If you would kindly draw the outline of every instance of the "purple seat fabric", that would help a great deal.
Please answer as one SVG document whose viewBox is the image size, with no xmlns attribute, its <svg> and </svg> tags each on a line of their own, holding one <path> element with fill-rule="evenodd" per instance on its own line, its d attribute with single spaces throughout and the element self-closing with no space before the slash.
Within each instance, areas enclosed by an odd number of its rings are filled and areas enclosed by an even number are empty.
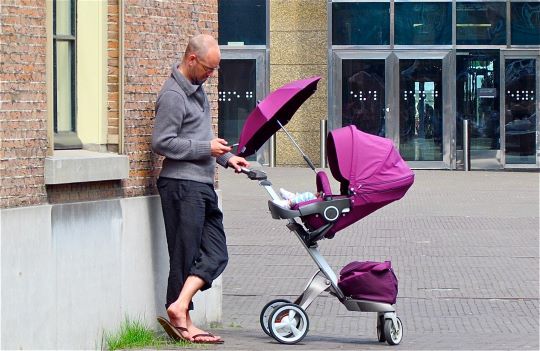
<svg viewBox="0 0 540 351">
<path fill-rule="evenodd" d="M 333 176 L 341 184 L 340 195 L 351 198 L 351 209 L 349 213 L 339 218 L 325 236 L 327 238 L 332 238 L 336 233 L 386 205 L 403 197 L 414 182 L 414 174 L 401 157 L 391 140 L 362 132 L 354 126 L 348 126 L 330 131 L 327 141 L 327 145 L 329 166 Z M 308 229 L 314 230 L 319 228 L 327 222 L 318 215 L 302 216 L 302 220 Z M 317 188 L 323 187 L 325 175 L 316 175 Z M 326 181 L 329 188 L 328 177 Z"/>
<path fill-rule="evenodd" d="M 316 185 L 317 191 L 318 193 L 322 193 L 323 197 L 326 196 L 331 196 L 332 194 L 330 183 L 327 175 L 325 171 L 318 171 L 316 175 Z"/>
</svg>

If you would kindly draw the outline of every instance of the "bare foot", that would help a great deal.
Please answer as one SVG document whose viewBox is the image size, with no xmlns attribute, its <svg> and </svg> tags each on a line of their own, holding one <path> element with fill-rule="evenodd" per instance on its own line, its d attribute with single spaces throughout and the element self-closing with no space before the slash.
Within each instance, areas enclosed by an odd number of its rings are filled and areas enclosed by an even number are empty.
<svg viewBox="0 0 540 351">
<path fill-rule="evenodd" d="M 189 316 L 187 307 L 183 307 L 178 304 L 174 303 L 169 306 L 167 310 L 167 314 L 172 325 L 176 327 L 184 328 L 188 328 L 188 321 L 187 316 Z M 188 340 L 193 341 L 191 335 L 195 335 L 188 331 L 178 329 L 182 336 Z"/>
<path fill-rule="evenodd" d="M 206 336 L 202 336 L 196 337 L 196 341 L 201 342 L 213 342 L 221 340 L 221 337 L 214 335 L 203 330 L 195 326 L 192 321 L 189 314 L 189 311 L 187 311 L 186 320 L 187 318 L 187 326 L 189 333 L 190 337 L 193 339 L 194 336 L 202 334 Z"/>
</svg>

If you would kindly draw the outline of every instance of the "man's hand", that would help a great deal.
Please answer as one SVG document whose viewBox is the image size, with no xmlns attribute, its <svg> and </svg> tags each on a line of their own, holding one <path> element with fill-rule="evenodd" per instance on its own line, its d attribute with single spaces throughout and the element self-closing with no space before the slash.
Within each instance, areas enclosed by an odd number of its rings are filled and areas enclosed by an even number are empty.
<svg viewBox="0 0 540 351">
<path fill-rule="evenodd" d="M 216 138 L 212 140 L 211 141 L 211 155 L 215 157 L 221 156 L 222 155 L 232 150 L 232 147 L 226 145 L 229 143 L 225 140 L 220 138 Z"/>
<path fill-rule="evenodd" d="M 240 173 L 242 167 L 249 167 L 249 162 L 247 162 L 244 158 L 237 156 L 233 156 L 228 160 L 228 164 L 232 167 L 234 168 L 236 173 Z"/>
</svg>

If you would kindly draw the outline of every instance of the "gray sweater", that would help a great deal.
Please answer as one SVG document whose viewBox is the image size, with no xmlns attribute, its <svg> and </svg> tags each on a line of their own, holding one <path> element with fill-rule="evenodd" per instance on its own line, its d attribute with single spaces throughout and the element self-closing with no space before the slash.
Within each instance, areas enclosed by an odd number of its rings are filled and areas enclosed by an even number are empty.
<svg viewBox="0 0 540 351">
<path fill-rule="evenodd" d="M 160 155 L 165 156 L 160 177 L 191 180 L 209 184 L 213 184 L 214 180 L 216 160 L 211 154 L 211 140 L 215 138 L 212 128 L 209 102 L 202 85 L 194 85 L 182 75 L 175 64 L 172 68 L 172 74 L 165 82 L 158 96 L 155 113 L 155 122 L 152 137 L 152 150 Z M 227 168 L 227 162 L 233 156 L 230 152 L 217 158 L 217 162 Z"/>
</svg>

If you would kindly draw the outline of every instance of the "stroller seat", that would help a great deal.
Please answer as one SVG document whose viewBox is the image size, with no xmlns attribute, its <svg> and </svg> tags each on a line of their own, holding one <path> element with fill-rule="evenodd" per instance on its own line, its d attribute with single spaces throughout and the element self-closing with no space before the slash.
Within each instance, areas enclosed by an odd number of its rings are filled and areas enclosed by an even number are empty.
<svg viewBox="0 0 540 351">
<path fill-rule="evenodd" d="M 316 199 L 298 204 L 291 209 L 285 209 L 273 203 L 269 203 L 270 210 L 274 219 L 289 219 L 295 217 L 300 217 L 305 227 L 317 240 L 321 238 L 332 238 L 337 232 L 390 203 L 403 197 L 414 181 L 414 174 L 402 159 L 391 140 L 365 133 L 352 126 L 348 126 L 333 131 L 328 135 L 327 144 L 329 167 L 332 173 L 333 178 L 340 183 L 340 190 L 339 195 L 332 194 L 328 177 L 324 171 L 319 171 L 316 176 L 317 189 L 321 195 Z"/>
<path fill-rule="evenodd" d="M 267 202 L 273 219 L 287 219 L 300 217 L 309 231 L 314 231 L 326 225 L 337 221 L 340 217 L 345 215 L 350 212 L 351 202 L 347 196 L 341 195 L 336 195 L 332 194 L 330 183 L 327 174 L 323 171 L 319 171 L 316 175 L 317 198 L 296 204 L 290 209 L 284 208 L 276 204 L 272 201 Z"/>
</svg>

